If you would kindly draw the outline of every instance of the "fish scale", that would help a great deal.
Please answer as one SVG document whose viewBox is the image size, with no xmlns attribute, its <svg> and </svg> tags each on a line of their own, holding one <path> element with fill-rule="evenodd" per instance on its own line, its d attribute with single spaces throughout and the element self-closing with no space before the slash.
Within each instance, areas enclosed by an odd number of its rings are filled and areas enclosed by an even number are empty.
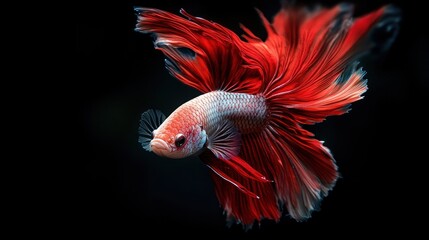
<svg viewBox="0 0 429 240">
<path fill-rule="evenodd" d="M 245 134 L 259 131 L 263 128 L 267 118 L 267 107 L 264 97 L 260 95 L 254 95 L 242 93 L 234 93 L 222 91 L 213 91 L 197 97 L 184 104 L 171 114 L 171 119 L 175 119 L 177 114 L 181 114 L 185 113 L 186 119 L 191 123 L 198 123 L 202 124 L 203 128 L 209 128 L 222 123 L 222 121 L 228 120 L 232 121 L 241 134 Z"/>
</svg>

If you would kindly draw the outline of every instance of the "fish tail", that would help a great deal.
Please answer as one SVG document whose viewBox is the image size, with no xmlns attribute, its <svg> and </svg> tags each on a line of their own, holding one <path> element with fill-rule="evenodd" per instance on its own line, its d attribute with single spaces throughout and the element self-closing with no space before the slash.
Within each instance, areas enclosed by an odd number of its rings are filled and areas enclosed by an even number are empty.
<svg viewBox="0 0 429 240">
<path fill-rule="evenodd" d="M 329 149 L 310 132 L 301 127 L 305 124 L 313 124 L 323 121 L 329 116 L 340 115 L 348 112 L 351 103 L 360 100 L 367 89 L 367 82 L 364 78 L 365 73 L 358 65 L 358 58 L 372 51 L 377 45 L 374 36 L 381 31 L 391 28 L 392 36 L 387 42 L 391 43 L 397 32 L 399 18 L 397 9 L 392 6 L 386 6 L 356 19 L 352 18 L 352 5 L 341 4 L 331 9 L 318 9 L 312 12 L 299 8 L 281 9 L 271 23 L 260 13 L 263 22 L 268 33 L 267 41 L 256 38 L 244 25 L 246 44 L 237 43 L 242 49 L 243 57 L 249 65 L 258 67 L 263 80 L 260 91 L 265 98 L 268 112 L 266 124 L 263 130 L 256 133 L 243 135 L 240 155 L 247 163 L 272 182 L 259 182 L 243 176 L 214 160 L 210 161 L 212 166 L 218 164 L 223 173 L 238 182 L 249 191 L 255 194 L 258 198 L 237 191 L 235 185 L 225 185 L 223 181 L 213 174 L 213 178 L 217 195 L 229 219 L 248 226 L 264 218 L 279 221 L 285 208 L 289 216 L 299 221 L 308 219 L 313 211 L 319 209 L 321 201 L 335 185 L 339 175 L 334 158 Z"/>
<path fill-rule="evenodd" d="M 268 43 L 275 42 L 283 47 L 277 50 L 279 57 L 284 56 L 286 60 L 277 60 L 276 73 L 273 78 L 263 84 L 262 91 L 266 99 L 269 115 L 267 126 L 260 136 L 267 144 L 259 145 L 260 155 L 267 157 L 264 161 L 269 166 L 275 185 L 276 197 L 287 209 L 290 216 L 299 221 L 309 218 L 312 211 L 318 209 L 322 198 L 333 188 L 339 176 L 334 158 L 329 149 L 324 146 L 323 142 L 314 138 L 314 134 L 302 128 L 302 124 L 312 124 L 323 121 L 327 116 L 340 115 L 349 111 L 350 104 L 363 98 L 362 94 L 367 90 L 367 82 L 364 78 L 365 72 L 358 65 L 357 59 L 374 49 L 373 36 L 384 27 L 397 26 L 397 12 L 392 6 L 384 7 L 356 19 L 352 19 L 352 5 L 341 4 L 331 9 L 323 9 L 310 13 L 302 9 L 282 10 L 275 17 L 272 25 L 266 25 L 268 32 Z"/>
</svg>

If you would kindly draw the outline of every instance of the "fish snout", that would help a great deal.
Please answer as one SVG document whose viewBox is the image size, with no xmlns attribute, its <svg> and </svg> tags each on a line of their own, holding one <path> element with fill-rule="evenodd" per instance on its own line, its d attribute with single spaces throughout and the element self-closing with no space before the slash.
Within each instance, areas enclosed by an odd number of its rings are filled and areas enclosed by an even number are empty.
<svg viewBox="0 0 429 240">
<path fill-rule="evenodd" d="M 168 144 L 163 140 L 158 138 L 155 138 L 151 140 L 150 144 L 151 150 L 155 153 L 160 156 L 166 156 L 166 153 L 170 152 Z"/>
</svg>

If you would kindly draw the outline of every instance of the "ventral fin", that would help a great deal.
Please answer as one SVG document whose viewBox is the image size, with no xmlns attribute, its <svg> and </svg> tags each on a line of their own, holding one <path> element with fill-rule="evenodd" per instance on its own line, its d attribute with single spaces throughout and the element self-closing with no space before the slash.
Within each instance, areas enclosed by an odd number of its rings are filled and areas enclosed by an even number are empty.
<svg viewBox="0 0 429 240">
<path fill-rule="evenodd" d="M 235 180 L 226 174 L 215 166 L 207 164 L 207 165 L 213 172 L 226 181 L 230 183 L 236 187 L 239 190 L 249 196 L 253 198 L 259 199 L 260 197 L 245 187 L 240 183 Z"/>
<path fill-rule="evenodd" d="M 231 121 L 225 120 L 220 124 L 209 129 L 207 129 L 207 134 L 208 138 L 207 143 L 207 147 L 217 158 L 227 160 L 231 159 L 233 156 L 237 156 L 239 154 L 241 141 L 240 138 L 240 134 L 234 125 Z"/>
<path fill-rule="evenodd" d="M 244 160 L 238 156 L 233 156 L 228 160 L 222 159 L 218 159 L 225 163 L 232 169 L 236 171 L 237 173 L 243 177 L 251 179 L 260 182 L 272 182 L 274 181 L 268 179 L 261 173 L 255 169 Z"/>
</svg>

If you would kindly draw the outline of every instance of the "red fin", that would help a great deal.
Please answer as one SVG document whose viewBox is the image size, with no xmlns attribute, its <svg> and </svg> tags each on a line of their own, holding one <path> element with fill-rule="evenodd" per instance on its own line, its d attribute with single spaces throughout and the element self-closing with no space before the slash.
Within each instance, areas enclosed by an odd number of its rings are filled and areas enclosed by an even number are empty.
<svg viewBox="0 0 429 240">
<path fill-rule="evenodd" d="M 251 166 L 248 163 L 238 156 L 233 156 L 231 159 L 227 160 L 223 160 L 223 161 L 239 174 L 244 177 L 255 180 L 255 181 L 264 182 L 274 182 L 271 180 L 267 179 L 267 177 L 262 174 L 255 169 Z"/>
<path fill-rule="evenodd" d="M 379 9 L 355 20 L 352 17 L 352 5 L 342 4 L 330 9 L 320 8 L 314 11 L 299 8 L 283 9 L 275 16 L 271 25 L 261 13 L 260 14 L 269 36 L 265 42 L 259 41 L 246 29 L 250 44 L 242 43 L 243 55 L 246 61 L 260 69 L 264 83 L 262 87 L 264 96 L 271 101 L 286 106 L 299 123 L 310 124 L 322 121 L 328 116 L 342 114 L 347 112 L 349 104 L 362 98 L 361 95 L 367 90 L 366 81 L 363 80 L 364 72 L 356 67 L 355 60 L 373 48 L 372 33 L 382 25 L 387 29 L 397 27 L 398 13 L 391 5 Z"/>
<path fill-rule="evenodd" d="M 234 186 L 239 190 L 244 193 L 253 198 L 255 198 L 259 199 L 259 195 L 258 197 L 257 195 L 246 188 L 241 184 L 233 179 L 218 168 L 215 166 L 217 165 L 212 162 L 211 163 L 207 163 L 207 166 L 217 175 L 226 181 L 230 183 Z"/>
<path fill-rule="evenodd" d="M 319 141 L 313 138 L 313 134 L 303 129 L 296 123 L 294 119 L 287 117 L 273 118 L 265 134 L 268 140 L 270 148 L 264 149 L 267 155 L 268 161 L 277 164 L 277 167 L 272 167 L 274 179 L 279 200 L 286 205 L 289 215 L 297 220 L 303 220 L 310 217 L 312 211 L 318 209 L 321 200 L 335 184 L 338 177 L 337 167 L 333 158 L 328 149 Z M 280 114 L 281 109 L 272 109 L 274 115 Z"/>
<path fill-rule="evenodd" d="M 269 172 L 262 168 L 251 167 L 246 163 L 242 166 L 247 169 L 255 172 L 259 179 L 253 177 L 249 177 L 236 169 L 235 167 L 231 167 L 231 164 L 215 157 L 209 150 L 200 155 L 200 157 L 204 163 L 214 170 L 211 174 L 215 187 L 215 191 L 221 205 L 224 209 L 228 220 L 240 223 L 249 228 L 252 226 L 255 221 L 259 221 L 263 218 L 276 220 L 280 219 L 281 214 L 278 207 L 273 183 L 264 177 Z M 241 155 L 239 164 L 243 163 L 241 157 L 246 158 L 250 158 L 252 153 L 249 149 L 249 144 L 247 144 L 248 134 L 242 138 L 246 143 Z M 230 179 L 234 179 L 234 183 L 239 183 L 240 187 L 234 184 L 230 184 Z M 263 138 L 257 138 L 256 142 L 264 143 Z M 218 175 L 220 171 L 224 176 Z M 223 178 L 228 175 L 228 179 Z M 258 196 L 257 198 L 253 196 Z"/>
<path fill-rule="evenodd" d="M 252 167 L 246 162 L 238 156 L 233 156 L 229 159 L 217 158 L 215 154 L 207 151 L 200 155 L 200 157 L 207 166 L 215 173 L 222 178 L 227 181 L 231 183 L 235 186 L 241 191 L 249 195 L 249 196 L 259 198 L 259 197 L 244 187 L 244 186 L 233 179 L 221 170 L 222 167 L 218 166 L 223 166 L 227 168 L 241 176 L 246 179 L 249 179 L 264 183 L 274 182 L 272 180 L 268 180 L 265 176 Z"/>
<path fill-rule="evenodd" d="M 241 50 L 234 42 L 240 41 L 238 36 L 230 30 L 218 24 L 201 18 L 197 18 L 189 14 L 182 9 L 180 12 L 186 17 L 186 19 L 170 13 L 161 10 L 148 8 L 136 8 L 138 15 L 138 22 L 135 30 L 145 33 L 153 33 L 156 38 L 154 43 L 157 49 L 161 50 L 168 58 L 166 65 L 171 74 L 184 83 L 204 93 L 217 90 L 255 94 L 260 91 L 261 81 L 256 70 L 248 67 L 243 61 L 241 54 Z"/>
<path fill-rule="evenodd" d="M 256 181 L 212 155 L 200 155 L 204 162 L 210 162 L 209 166 L 216 169 L 216 174 L 212 174 L 217 196 L 229 219 L 239 222 L 250 227 L 254 222 L 264 219 L 280 220 L 282 206 L 285 205 L 291 217 L 298 220 L 303 220 L 310 217 L 312 211 L 318 209 L 321 200 L 334 185 L 338 177 L 337 168 L 328 149 L 324 147 L 320 141 L 312 138 L 312 134 L 295 125 L 290 118 L 288 122 L 275 121 L 260 135 L 244 135 L 241 156 L 249 166 L 262 175 L 274 180 L 274 184 Z M 241 184 L 238 185 L 225 183 L 226 178 L 220 179 L 218 171 Z M 253 198 L 248 192 L 255 194 L 259 199 Z"/>
<path fill-rule="evenodd" d="M 267 177 L 262 174 L 255 169 L 240 157 L 236 156 L 231 157 L 231 159 L 225 159 L 217 158 L 213 153 L 214 157 L 214 158 L 209 157 L 205 157 L 203 156 L 202 158 L 205 164 L 210 166 L 210 167 L 215 170 L 219 168 L 215 167 L 219 165 L 219 164 L 227 167 L 241 176 L 250 179 L 264 183 L 273 182 L 272 180 L 267 179 Z M 214 162 L 212 161 L 216 161 L 216 165 Z M 223 177 L 223 174 L 219 174 L 217 175 L 222 175 Z M 217 160 L 212 160 L 215 159 Z"/>
</svg>

